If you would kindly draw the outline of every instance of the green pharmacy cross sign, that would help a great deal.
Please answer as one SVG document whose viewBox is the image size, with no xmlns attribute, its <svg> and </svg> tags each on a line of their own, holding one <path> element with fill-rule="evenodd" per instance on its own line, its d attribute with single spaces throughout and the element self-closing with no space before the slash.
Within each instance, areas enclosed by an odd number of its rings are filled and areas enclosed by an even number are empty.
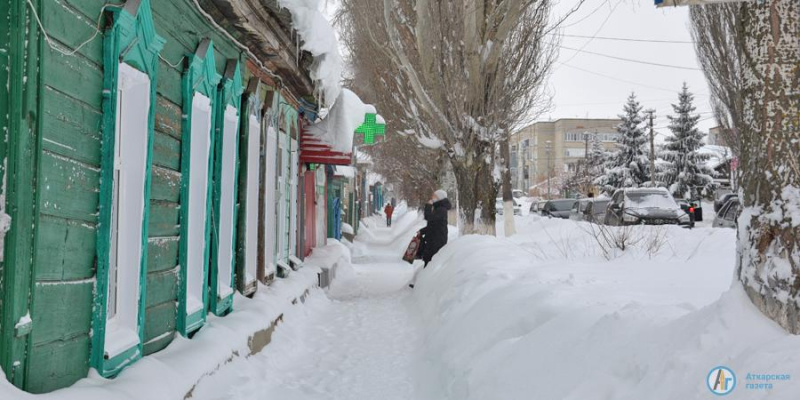
<svg viewBox="0 0 800 400">
<path fill-rule="evenodd" d="M 385 123 L 382 118 L 378 122 L 378 115 L 374 113 L 367 113 L 365 116 L 365 122 L 355 130 L 355 133 L 364 135 L 364 144 L 373 144 L 375 141 L 375 135 L 385 135 Z"/>
</svg>

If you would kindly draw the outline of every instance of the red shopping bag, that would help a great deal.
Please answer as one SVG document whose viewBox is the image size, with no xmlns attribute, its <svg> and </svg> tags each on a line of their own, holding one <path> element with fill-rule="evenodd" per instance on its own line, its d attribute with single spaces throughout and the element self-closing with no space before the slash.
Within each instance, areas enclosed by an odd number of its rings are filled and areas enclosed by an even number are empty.
<svg viewBox="0 0 800 400">
<path fill-rule="evenodd" d="M 412 239 L 407 248 L 403 256 L 403 260 L 409 263 L 413 263 L 416 258 L 418 253 L 421 246 L 421 236 L 419 232 Z"/>
</svg>

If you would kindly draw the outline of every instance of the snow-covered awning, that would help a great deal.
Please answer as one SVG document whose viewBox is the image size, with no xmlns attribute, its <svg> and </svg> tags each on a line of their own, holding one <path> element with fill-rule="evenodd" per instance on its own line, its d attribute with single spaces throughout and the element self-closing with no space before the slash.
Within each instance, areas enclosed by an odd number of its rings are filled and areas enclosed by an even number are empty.
<svg viewBox="0 0 800 400">
<path fill-rule="evenodd" d="M 355 178 L 356 176 L 356 170 L 354 167 L 350 166 L 346 166 L 339 165 L 335 167 L 335 169 L 334 176 L 341 176 L 347 178 Z"/>
<path fill-rule="evenodd" d="M 369 115 L 373 115 L 371 124 L 375 125 L 376 111 L 374 106 L 364 104 L 356 94 L 349 90 L 343 88 L 336 101 L 324 119 L 316 123 L 303 128 L 301 133 L 300 154 L 301 162 L 341 165 L 347 165 L 351 164 L 353 146 L 353 137 L 357 130 L 362 130 L 370 123 Z"/>
</svg>

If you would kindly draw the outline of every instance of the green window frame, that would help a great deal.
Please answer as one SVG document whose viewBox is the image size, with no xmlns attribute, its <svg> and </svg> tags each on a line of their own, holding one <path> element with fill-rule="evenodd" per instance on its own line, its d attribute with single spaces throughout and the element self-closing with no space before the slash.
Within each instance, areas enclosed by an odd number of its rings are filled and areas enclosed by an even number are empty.
<svg viewBox="0 0 800 400">
<path fill-rule="evenodd" d="M 263 276 L 263 272 L 259 270 L 259 254 L 260 219 L 260 198 L 262 187 L 261 168 L 261 155 L 264 151 L 262 137 L 264 129 L 264 124 L 262 112 L 263 104 L 261 92 L 261 82 L 257 77 L 251 77 L 242 98 L 242 114 L 240 130 L 240 139 L 241 143 L 239 157 L 241 164 L 238 193 L 241 211 L 238 215 L 238 239 L 236 271 L 236 283 L 238 291 L 247 297 L 257 291 L 259 276 Z"/>
<path fill-rule="evenodd" d="M 184 336 L 188 336 L 204 325 L 207 318 L 208 298 L 207 282 L 208 276 L 209 244 L 213 165 L 211 161 L 213 155 L 217 92 L 221 77 L 216 71 L 214 48 L 212 41 L 207 38 L 200 42 L 195 53 L 187 55 L 188 65 L 182 79 L 183 106 L 181 164 L 182 180 L 180 197 L 181 201 L 180 222 L 180 242 L 179 246 L 180 280 L 177 322 L 177 331 Z M 209 120 L 200 121 L 195 114 L 195 110 L 207 112 Z M 198 171 L 205 171 L 205 176 L 197 176 Z M 202 156 L 201 150 L 207 150 L 206 158 Z M 202 245 L 202 249 L 195 249 L 198 243 Z M 197 124 L 198 129 L 193 129 L 193 124 Z M 193 202 L 199 195 L 200 201 Z M 197 156 L 192 160 L 193 152 Z"/>
<path fill-rule="evenodd" d="M 235 286 L 236 244 L 237 192 L 239 131 L 241 120 L 241 102 L 243 89 L 240 62 L 234 58 L 227 61 L 224 75 L 219 85 L 216 112 L 216 129 L 215 133 L 213 207 L 211 246 L 211 258 L 210 297 L 209 307 L 211 312 L 218 316 L 227 315 L 232 309 Z"/>
<path fill-rule="evenodd" d="M 90 363 L 103 377 L 112 377 L 143 356 L 145 302 L 146 292 L 147 234 L 149 215 L 150 183 L 155 115 L 158 57 L 165 43 L 164 39 L 155 33 L 150 0 L 128 0 L 123 8 L 110 8 L 109 13 L 113 21 L 109 29 L 105 32 L 103 56 L 104 70 L 103 110 L 100 199 L 97 244 L 97 288 L 95 292 Z M 138 278 L 138 296 L 129 307 L 133 307 L 138 314 L 124 319 L 136 321 L 132 332 L 138 339 L 135 344 L 131 341 L 114 344 L 112 353 L 108 351 L 109 334 L 118 330 L 107 331 L 109 311 L 109 290 L 116 290 L 120 270 L 115 262 L 112 267 L 111 256 L 115 257 L 116 232 L 126 232 L 125 225 L 119 226 L 117 220 L 127 224 L 132 220 L 127 217 L 121 219 L 114 211 L 117 197 L 114 193 L 118 186 L 129 182 L 126 175 L 115 173 L 119 164 L 128 165 L 126 161 L 119 161 L 117 153 L 117 145 L 133 143 L 121 138 L 117 144 L 117 136 L 128 129 L 120 113 L 125 110 L 120 103 L 129 89 L 125 81 L 138 74 L 140 79 L 149 79 L 149 108 L 147 112 L 145 147 L 146 151 L 143 162 L 144 172 L 143 178 L 141 227 L 133 229 L 134 236 L 138 228 L 141 232 L 139 260 L 132 263 L 139 266 L 139 271 L 124 271 L 127 277 Z M 128 297 L 131 290 L 136 291 L 135 287 L 124 289 Z M 121 160 L 136 159 L 132 155 Z"/>
</svg>

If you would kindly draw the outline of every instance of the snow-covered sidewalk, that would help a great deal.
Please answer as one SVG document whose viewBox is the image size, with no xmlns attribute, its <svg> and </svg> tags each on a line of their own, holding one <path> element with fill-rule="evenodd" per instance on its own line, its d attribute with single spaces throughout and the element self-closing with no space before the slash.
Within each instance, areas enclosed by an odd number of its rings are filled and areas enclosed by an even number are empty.
<svg viewBox="0 0 800 400">
<path fill-rule="evenodd" d="M 406 244 L 424 222 L 418 214 L 400 205 L 391 229 L 379 215 L 363 220 L 354 244 L 333 242 L 311 255 L 309 271 L 336 260 L 336 278 L 329 289 L 311 288 L 303 306 L 275 307 L 291 299 L 268 297 L 267 293 L 298 293 L 302 285 L 289 292 L 275 286 L 225 321 L 251 320 L 266 302 L 283 315 L 264 351 L 245 358 L 241 352 L 216 368 L 206 369 L 235 348 L 246 350 L 246 344 L 221 343 L 223 326 L 213 322 L 203 337 L 187 340 L 136 365 L 111 383 L 95 377 L 59 393 L 46 396 L 51 399 L 93 399 L 106 392 L 109 399 L 182 399 L 185 386 L 206 368 L 205 376 L 193 389 L 189 398 L 203 400 L 492 400 L 571 399 L 579 400 L 706 399 L 714 397 L 707 383 L 715 367 L 726 366 L 739 381 L 728 399 L 795 399 L 800 391 L 800 337 L 789 335 L 755 309 L 733 276 L 735 261 L 735 231 L 726 229 L 637 226 L 628 232 L 634 239 L 624 251 L 604 248 L 589 224 L 530 216 L 516 217 L 518 234 L 510 238 L 482 236 L 454 237 L 419 275 L 415 289 L 406 288 L 415 268 L 399 260 Z M 228 351 L 190 353 L 200 339 L 203 345 Z M 307 282 L 302 268 L 282 284 Z M 164 376 L 154 378 L 154 371 L 165 371 Z"/>
<path fill-rule="evenodd" d="M 276 330 L 271 344 L 261 353 L 248 359 L 235 361 L 199 384 L 191 398 L 201 400 L 258 399 L 326 400 L 367 399 L 404 400 L 417 398 L 415 368 L 420 348 L 420 327 L 406 286 L 413 273 L 413 267 L 400 260 L 397 246 L 415 232 L 420 222 L 416 214 L 400 209 L 393 228 L 381 227 L 377 218 L 369 219 L 362 228 L 362 234 L 353 246 L 353 266 L 340 265 L 336 279 L 327 293 L 320 290 L 312 292 L 303 307 L 290 310 Z"/>
<path fill-rule="evenodd" d="M 326 399 L 491 400 L 564 399 L 704 399 L 714 397 L 706 383 L 711 371 L 721 364 L 735 372 L 739 381 L 730 399 L 791 399 L 800 389 L 800 369 L 796 362 L 800 349 L 800 338 L 789 335 L 758 312 L 733 279 L 735 235 L 734 230 L 703 228 L 688 230 L 676 227 L 636 227 L 632 233 L 641 240 L 624 251 L 604 251 L 587 224 L 529 216 L 518 218 L 518 235 L 508 239 L 480 236 L 455 238 L 419 276 L 415 290 L 404 288 L 413 268 L 397 260 L 421 222 L 415 214 L 402 212 L 391 230 L 384 227 L 378 217 L 366 220 L 351 248 L 353 267 L 342 274 L 328 293 L 314 291 L 304 307 L 294 309 L 277 331 L 270 347 L 261 354 L 232 364 L 199 386 L 195 399 Z"/>
</svg>

